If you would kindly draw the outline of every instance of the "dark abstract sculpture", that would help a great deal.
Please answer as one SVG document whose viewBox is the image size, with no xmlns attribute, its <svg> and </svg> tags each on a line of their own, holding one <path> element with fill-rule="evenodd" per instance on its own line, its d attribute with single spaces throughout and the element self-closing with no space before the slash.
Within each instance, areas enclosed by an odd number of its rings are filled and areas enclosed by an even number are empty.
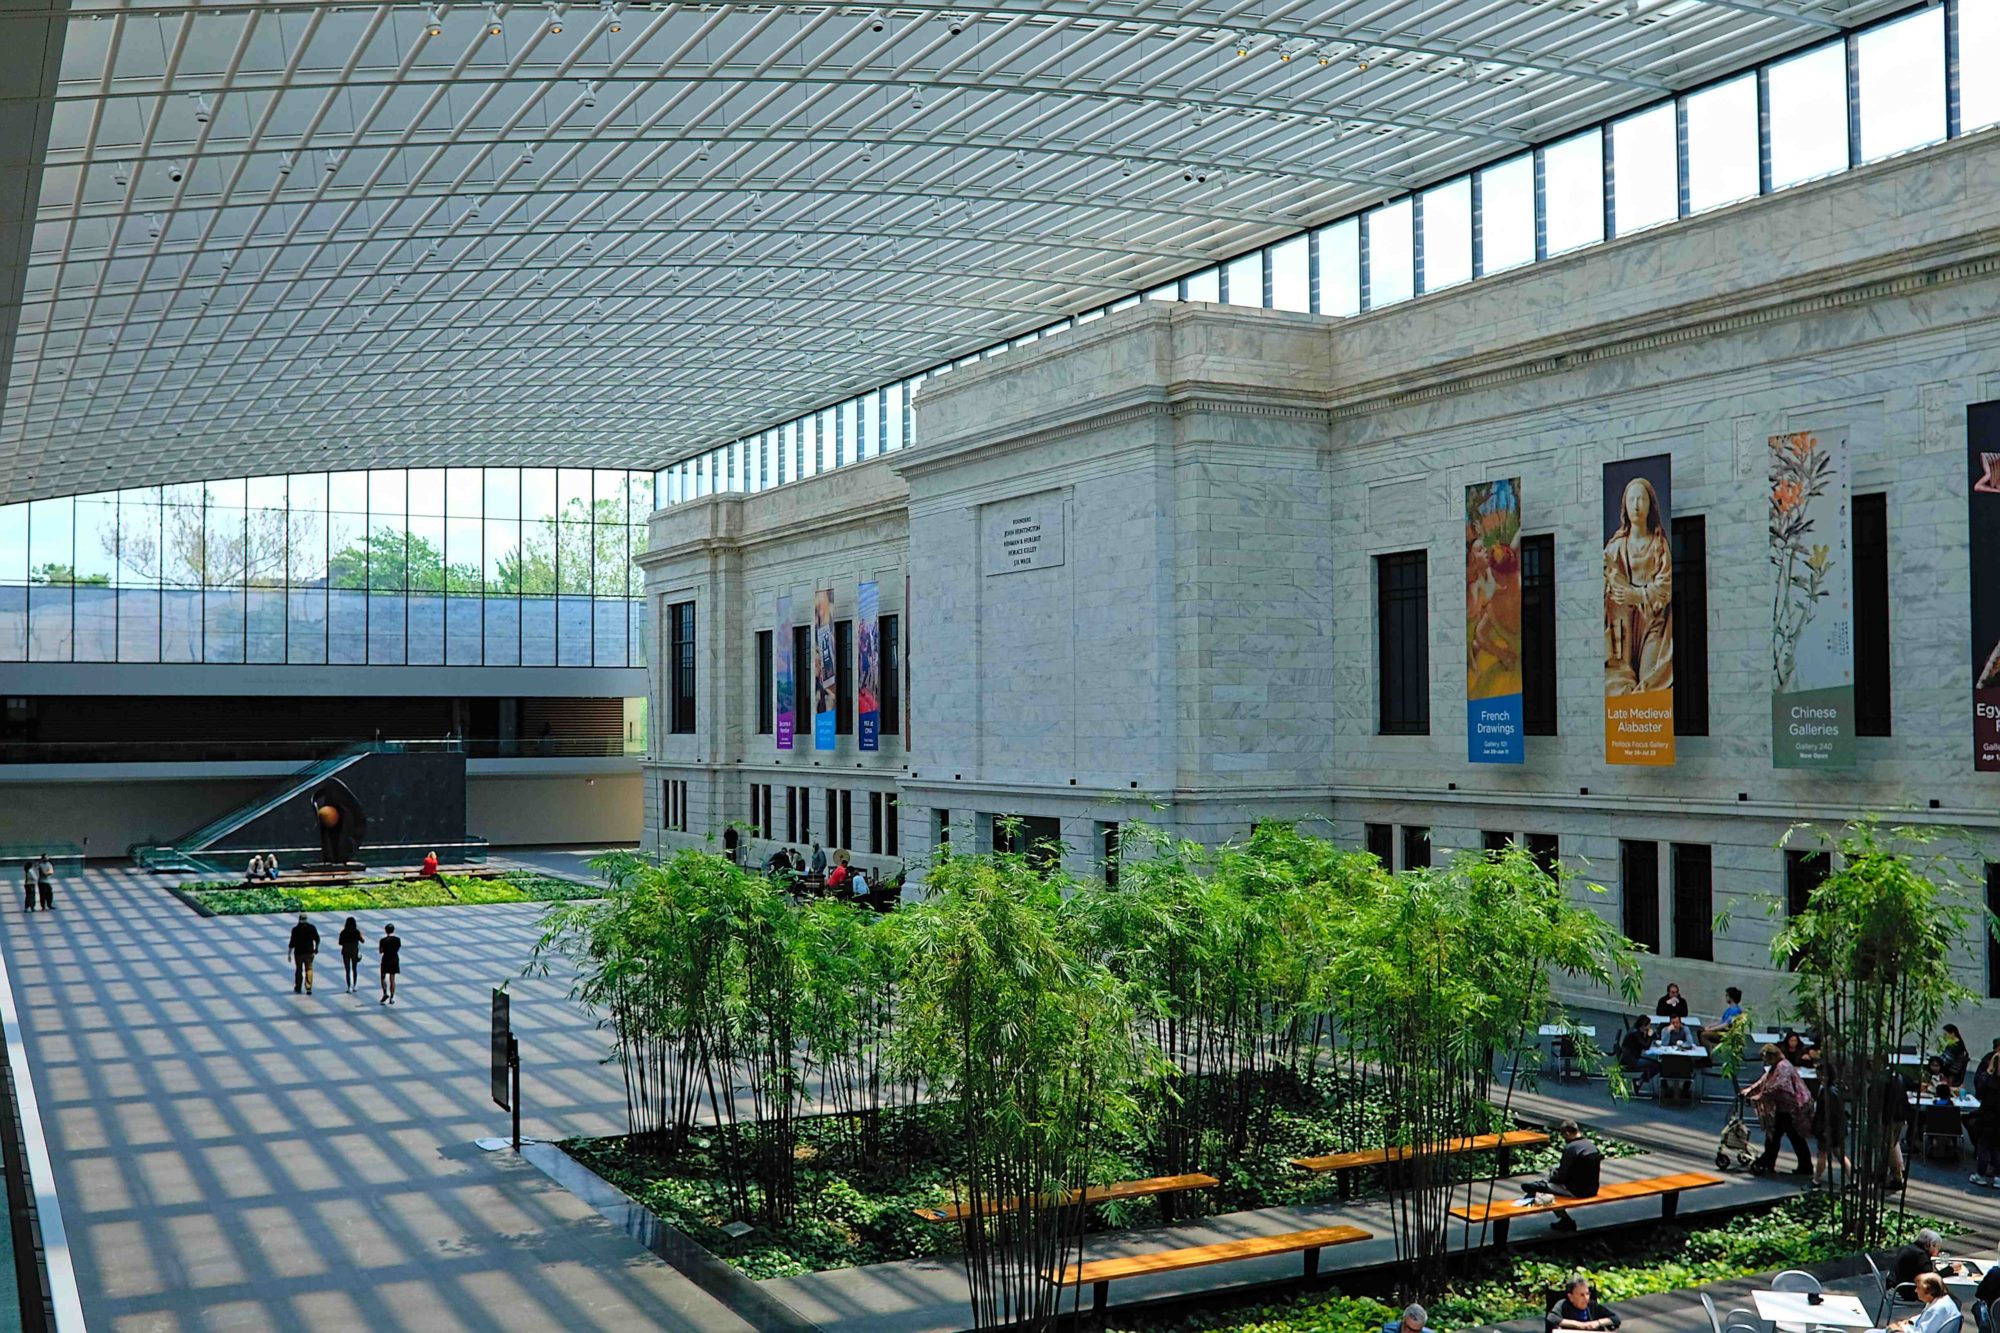
<svg viewBox="0 0 2000 1333">
<path fill-rule="evenodd" d="M 315 788 L 310 799 L 319 835 L 322 862 L 331 865 L 346 865 L 352 863 L 366 828 L 366 812 L 347 786 L 336 778 L 327 778 Z"/>
</svg>

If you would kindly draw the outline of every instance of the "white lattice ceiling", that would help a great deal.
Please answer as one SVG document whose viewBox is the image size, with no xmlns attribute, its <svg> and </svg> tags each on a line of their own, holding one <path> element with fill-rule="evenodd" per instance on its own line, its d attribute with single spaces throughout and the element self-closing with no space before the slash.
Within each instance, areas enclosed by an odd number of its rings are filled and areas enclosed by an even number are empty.
<svg viewBox="0 0 2000 1333">
<path fill-rule="evenodd" d="M 71 9 L 0 439 L 0 500 L 160 481 L 330 467 L 536 462 L 650 466 L 1003 337 L 1812 39 L 1890 6 L 1774 0 L 1198 0 L 832 7 L 800 4 L 447 5 L 79 0 Z"/>
</svg>

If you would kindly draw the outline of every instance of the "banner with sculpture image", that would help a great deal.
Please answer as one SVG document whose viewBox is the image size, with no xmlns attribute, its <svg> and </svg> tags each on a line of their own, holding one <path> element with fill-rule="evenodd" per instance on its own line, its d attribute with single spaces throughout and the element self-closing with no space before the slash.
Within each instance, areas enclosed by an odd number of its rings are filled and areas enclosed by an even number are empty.
<svg viewBox="0 0 2000 1333">
<path fill-rule="evenodd" d="M 833 593 L 831 589 L 815 590 L 811 642 L 813 697 L 814 750 L 830 751 L 836 748 L 837 700 L 837 673 L 833 616 Z"/>
<path fill-rule="evenodd" d="M 1673 564 L 1671 538 L 1671 457 L 1665 454 L 1605 463 L 1602 474 L 1605 763 L 1669 767 L 1676 760 L 1673 703 Z"/>
<path fill-rule="evenodd" d="M 790 750 L 794 748 L 797 700 L 796 673 L 798 665 L 793 660 L 793 628 L 791 622 L 791 598 L 788 594 L 777 597 L 773 642 L 776 681 L 775 692 L 775 749 Z"/>
<path fill-rule="evenodd" d="M 870 580 L 858 586 L 856 635 L 857 723 L 858 749 L 865 751 L 879 750 L 880 718 L 880 669 L 879 584 Z"/>
<path fill-rule="evenodd" d="M 1468 763 L 1524 763 L 1521 564 L 1520 559 L 1521 506 L 1519 478 L 1506 478 L 1467 486 L 1465 499 L 1466 577 L 1467 752 Z"/>
<path fill-rule="evenodd" d="M 2000 401 L 1968 406 L 1970 621 L 1972 640 L 1974 770 L 2000 772 Z"/>
<path fill-rule="evenodd" d="M 1805 431 L 1769 436 L 1769 542 L 1774 576 L 1772 646 L 1772 763 L 1779 768 L 1840 768 L 1854 763 L 1854 669 L 1853 665 L 1850 483 L 1846 433 Z"/>
</svg>

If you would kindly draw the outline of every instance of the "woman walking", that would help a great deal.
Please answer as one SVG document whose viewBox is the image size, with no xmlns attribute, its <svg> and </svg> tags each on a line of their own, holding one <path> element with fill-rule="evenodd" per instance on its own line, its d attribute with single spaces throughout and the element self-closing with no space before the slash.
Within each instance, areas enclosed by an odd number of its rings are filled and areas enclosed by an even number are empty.
<svg viewBox="0 0 2000 1333">
<path fill-rule="evenodd" d="M 382 991 L 380 1003 L 392 1005 L 395 1001 L 397 978 L 400 969 L 399 958 L 401 939 L 396 936 L 394 925 L 385 925 L 383 936 L 378 940 L 379 969 Z"/>
<path fill-rule="evenodd" d="M 338 937 L 347 990 L 351 994 L 357 987 L 360 950 L 364 937 L 354 917 L 349 916 Z"/>
</svg>

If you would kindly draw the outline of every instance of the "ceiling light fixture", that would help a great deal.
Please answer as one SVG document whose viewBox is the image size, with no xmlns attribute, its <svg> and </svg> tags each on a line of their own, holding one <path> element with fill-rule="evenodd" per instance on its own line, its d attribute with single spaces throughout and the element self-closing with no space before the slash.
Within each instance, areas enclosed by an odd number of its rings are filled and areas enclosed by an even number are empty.
<svg viewBox="0 0 2000 1333">
<path fill-rule="evenodd" d="M 1015 169 L 1024 169 L 1027 165 L 1024 152 L 1017 150 L 1013 157 L 1012 164 Z"/>
<path fill-rule="evenodd" d="M 622 4 L 617 0 L 601 0 L 600 6 L 607 21 L 608 32 L 616 33 L 622 31 Z"/>
<path fill-rule="evenodd" d="M 130 177 L 128 168 L 124 163 L 118 163 L 113 165 L 113 173 L 114 183 L 121 188 L 128 185 Z"/>
<path fill-rule="evenodd" d="M 194 105 L 196 122 L 200 124 L 206 124 L 210 122 L 212 114 L 210 104 L 204 95 L 198 92 L 190 92 L 189 97 Z"/>
<path fill-rule="evenodd" d="M 281 176 L 289 175 L 294 165 L 294 156 L 290 153 L 284 153 L 280 155 L 278 171 Z"/>
<path fill-rule="evenodd" d="M 170 180 L 175 183 L 181 182 L 185 177 L 187 170 L 187 164 L 183 161 L 170 164 L 169 171 Z"/>
<path fill-rule="evenodd" d="M 880 10 L 870 11 L 869 18 L 869 27 L 872 32 L 880 33 L 885 29 L 885 19 Z"/>
<path fill-rule="evenodd" d="M 708 162 L 710 154 L 709 145 L 705 142 L 698 147 L 696 155 L 696 160 L 700 162 Z"/>
<path fill-rule="evenodd" d="M 486 31 L 488 35 L 497 36 L 503 32 L 503 23 L 497 3 L 489 3 Z"/>
<path fill-rule="evenodd" d="M 149 237 L 156 239 L 161 235 L 161 225 L 158 213 L 148 213 Z"/>
<path fill-rule="evenodd" d="M 943 17 L 951 36 L 956 36 L 961 34 L 967 21 L 966 15 L 954 13 L 947 13 Z"/>
<path fill-rule="evenodd" d="M 1190 165 L 1184 168 L 1183 175 L 1184 181 L 1190 183 L 1204 183 L 1207 178 L 1207 168 Z"/>
<path fill-rule="evenodd" d="M 586 108 L 594 108 L 597 102 L 598 83 L 593 80 L 578 80 L 583 88 L 582 105 Z"/>
<path fill-rule="evenodd" d="M 545 7 L 547 12 L 546 23 L 547 31 L 552 34 L 559 34 L 563 31 L 562 10 L 559 0 L 546 0 Z"/>
<path fill-rule="evenodd" d="M 441 35 L 443 28 L 443 6 L 435 3 L 429 7 L 425 29 L 426 36 L 436 37 Z"/>
</svg>

